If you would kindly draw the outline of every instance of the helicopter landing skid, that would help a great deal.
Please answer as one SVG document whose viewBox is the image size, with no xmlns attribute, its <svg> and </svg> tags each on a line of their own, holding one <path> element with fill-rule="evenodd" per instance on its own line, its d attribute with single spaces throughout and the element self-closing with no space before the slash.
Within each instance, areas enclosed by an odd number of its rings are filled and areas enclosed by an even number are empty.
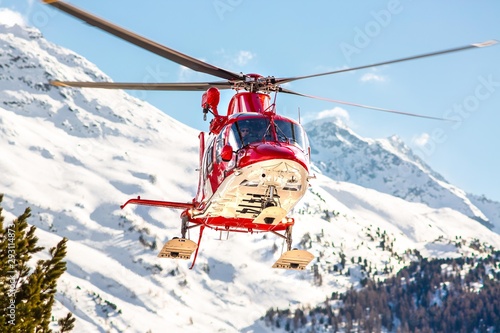
<svg viewBox="0 0 500 333">
<path fill-rule="evenodd" d="M 304 270 L 309 263 L 314 259 L 314 255 L 307 251 L 303 250 L 294 249 L 285 252 L 281 256 L 272 266 L 274 268 L 286 269 L 295 270 Z"/>
<path fill-rule="evenodd" d="M 191 254 L 195 251 L 198 247 L 196 243 L 188 239 L 180 238 L 174 238 L 169 241 L 164 245 L 162 249 L 158 255 L 159 258 L 182 259 L 186 260 L 190 259 Z"/>
</svg>

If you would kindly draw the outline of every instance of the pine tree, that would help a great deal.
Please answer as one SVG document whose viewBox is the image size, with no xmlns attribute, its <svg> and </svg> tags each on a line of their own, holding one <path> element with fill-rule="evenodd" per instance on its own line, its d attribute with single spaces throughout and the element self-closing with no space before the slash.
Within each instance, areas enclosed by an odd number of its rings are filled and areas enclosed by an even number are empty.
<svg viewBox="0 0 500 333">
<path fill-rule="evenodd" d="M 28 228 L 27 220 L 31 215 L 30 208 L 26 208 L 24 212 L 9 225 L 4 228 L 3 222 L 2 207 L 0 206 L 0 332 L 53 333 L 49 327 L 52 316 L 52 309 L 55 299 L 57 280 L 66 270 L 66 264 L 63 260 L 66 254 L 66 247 L 67 239 L 63 238 L 55 247 L 50 249 L 51 258 L 47 260 L 39 260 L 33 270 L 28 263 L 34 254 L 43 250 L 45 248 L 37 246 L 38 239 L 35 235 L 36 227 L 32 226 Z M 68 332 L 73 328 L 75 319 L 69 312 L 66 317 L 58 320 L 60 333 Z M 4 196 L 0 195 L 0 204 Z"/>
</svg>

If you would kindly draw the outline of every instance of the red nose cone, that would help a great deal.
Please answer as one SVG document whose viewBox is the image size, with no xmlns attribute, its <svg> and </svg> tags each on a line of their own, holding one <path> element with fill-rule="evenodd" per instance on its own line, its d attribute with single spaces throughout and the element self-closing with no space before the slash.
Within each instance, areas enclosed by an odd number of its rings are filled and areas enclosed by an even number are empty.
<svg viewBox="0 0 500 333">
<path fill-rule="evenodd" d="M 259 143 L 250 145 L 243 151 L 241 153 L 239 161 L 239 167 L 244 167 L 254 163 L 270 160 L 289 160 L 301 164 L 304 168 L 308 169 L 305 154 L 298 148 L 292 145 L 281 143 L 262 142 L 264 143 Z"/>
<path fill-rule="evenodd" d="M 272 144 L 261 144 L 256 147 L 255 148 L 255 153 L 263 157 L 268 157 L 280 159 L 295 159 L 294 152 L 289 148 L 285 146 L 280 146 Z"/>
</svg>

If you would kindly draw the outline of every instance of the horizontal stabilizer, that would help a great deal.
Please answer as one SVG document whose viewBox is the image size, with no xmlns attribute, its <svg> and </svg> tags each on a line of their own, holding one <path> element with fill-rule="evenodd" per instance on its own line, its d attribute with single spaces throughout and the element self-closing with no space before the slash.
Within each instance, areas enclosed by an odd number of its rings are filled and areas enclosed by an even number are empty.
<svg viewBox="0 0 500 333">
<path fill-rule="evenodd" d="M 152 206 L 171 208 L 178 209 L 189 209 L 194 208 L 194 207 L 193 203 L 174 202 L 166 201 L 143 199 L 139 196 L 135 199 L 130 199 L 124 204 L 120 206 L 121 208 L 122 209 L 129 204 Z"/>
</svg>

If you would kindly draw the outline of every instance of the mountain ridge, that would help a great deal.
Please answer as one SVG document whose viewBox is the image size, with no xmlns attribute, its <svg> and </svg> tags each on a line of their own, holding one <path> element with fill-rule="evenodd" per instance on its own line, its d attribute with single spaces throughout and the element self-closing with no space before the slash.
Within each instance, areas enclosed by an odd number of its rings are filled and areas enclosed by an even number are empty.
<svg viewBox="0 0 500 333">
<path fill-rule="evenodd" d="M 310 137 L 312 150 L 312 158 L 322 172 L 335 180 L 348 181 L 405 199 L 414 202 L 421 202 L 435 208 L 448 207 L 458 210 L 492 229 L 496 228 L 500 223 L 497 214 L 489 212 L 487 217 L 471 200 L 472 194 L 468 194 L 464 191 L 446 181 L 444 177 L 430 168 L 425 162 L 412 152 L 410 148 L 396 136 L 392 136 L 386 139 L 369 139 L 363 138 L 356 134 L 338 119 L 321 119 L 304 125 Z M 496 206 L 500 211 L 500 203 L 495 203 L 490 200 L 490 205 Z"/>
</svg>

